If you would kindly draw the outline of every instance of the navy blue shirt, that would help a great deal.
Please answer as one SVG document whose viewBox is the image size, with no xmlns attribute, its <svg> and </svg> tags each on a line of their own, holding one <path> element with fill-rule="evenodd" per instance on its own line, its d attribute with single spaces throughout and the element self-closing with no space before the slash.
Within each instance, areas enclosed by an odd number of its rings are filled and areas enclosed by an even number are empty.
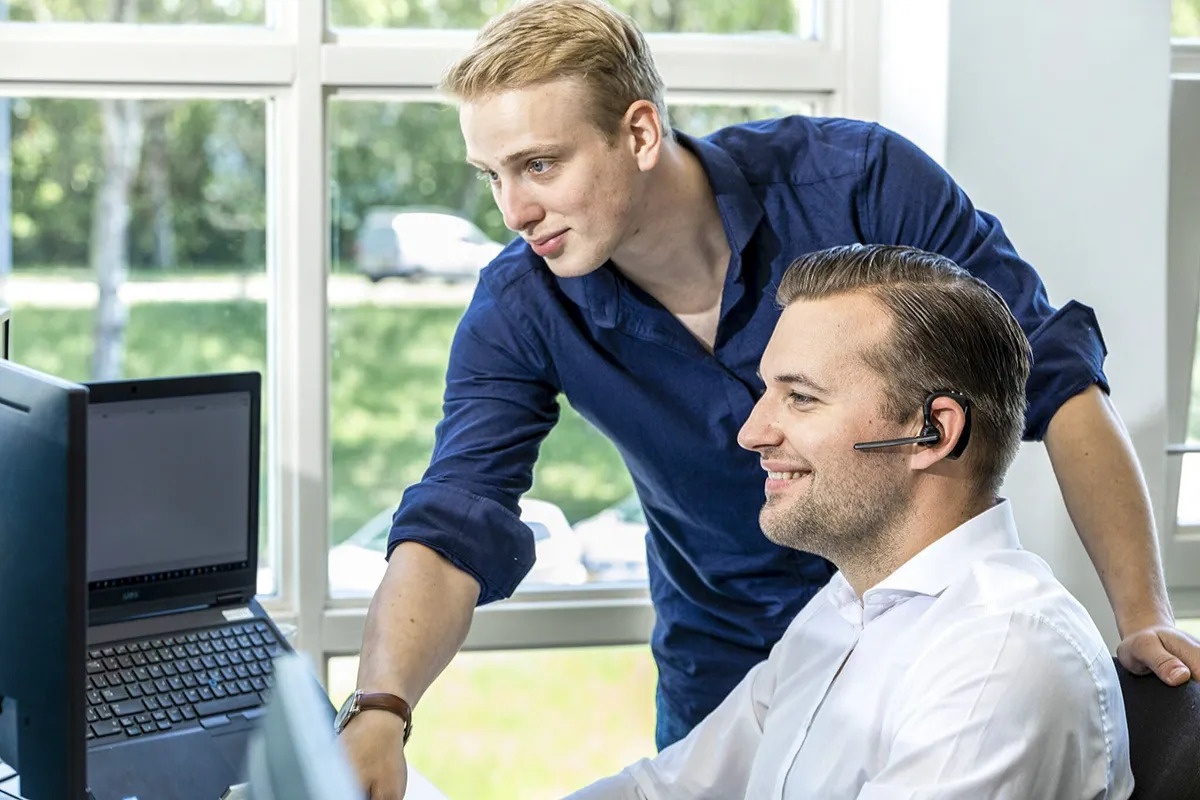
<svg viewBox="0 0 1200 800">
<path fill-rule="evenodd" d="M 691 725 L 698 723 L 769 650 L 803 606 L 835 571 L 823 558 L 773 545 L 761 532 L 757 519 L 764 500 L 764 476 L 757 454 L 740 449 L 735 436 L 765 387 L 755 372 L 779 315 L 773 294 L 788 264 L 807 252 L 850 243 L 904 244 L 942 253 L 995 288 L 1011 307 L 1031 342 L 1033 358 L 1025 438 L 1039 439 L 1059 405 L 1094 382 L 1106 387 L 1101 365 L 1106 352 L 1092 309 L 1073 302 L 1056 311 L 1035 271 L 1020 259 L 995 218 L 976 209 L 947 173 L 911 143 L 880 126 L 847 120 L 793 117 L 730 127 L 698 140 L 679 134 L 680 142 L 699 158 L 712 186 L 731 249 L 714 349 L 710 354 L 671 313 L 608 264 L 585 277 L 558 279 L 521 239 L 510 245 L 485 269 L 452 343 L 442 419 L 430 465 L 421 482 L 407 489 L 395 517 L 388 548 L 408 539 L 428 545 L 480 581 L 480 604 L 509 596 L 534 563 L 534 539 L 518 516 L 518 499 L 530 486 L 539 445 L 558 419 L 558 393 L 615 443 L 631 474 L 648 520 L 649 585 L 658 617 L 651 641 L 667 709 Z"/>
</svg>

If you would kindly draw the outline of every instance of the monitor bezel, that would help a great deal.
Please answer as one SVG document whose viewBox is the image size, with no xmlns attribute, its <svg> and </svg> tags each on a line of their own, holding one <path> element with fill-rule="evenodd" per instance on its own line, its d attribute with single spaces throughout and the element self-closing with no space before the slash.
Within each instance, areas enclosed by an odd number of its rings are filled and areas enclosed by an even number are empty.
<svg viewBox="0 0 1200 800">
<path fill-rule="evenodd" d="M 88 583 L 89 616 L 91 625 L 103 624 L 180 608 L 245 603 L 254 596 L 257 584 L 260 507 L 259 502 L 261 463 L 261 413 L 262 375 L 255 371 L 89 382 L 90 406 L 135 400 L 196 397 L 234 393 L 249 393 L 251 399 L 249 493 L 247 528 L 247 560 L 245 565 L 220 572 L 198 575 L 187 574 L 134 581 L 123 580 L 113 586 L 106 580 L 96 587 Z"/>
</svg>

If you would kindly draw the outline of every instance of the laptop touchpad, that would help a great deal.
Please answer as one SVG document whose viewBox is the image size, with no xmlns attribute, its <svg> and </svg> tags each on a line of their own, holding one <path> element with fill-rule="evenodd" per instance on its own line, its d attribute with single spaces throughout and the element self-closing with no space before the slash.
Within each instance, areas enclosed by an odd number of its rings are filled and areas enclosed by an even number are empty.
<svg viewBox="0 0 1200 800">
<path fill-rule="evenodd" d="M 205 731 L 197 729 L 174 735 L 129 741 L 114 747 L 90 751 L 88 761 L 88 783 L 96 800 L 157 800 L 169 798 L 173 800 L 213 800 L 220 797 L 230 785 L 238 782 L 234 770 Z"/>
</svg>

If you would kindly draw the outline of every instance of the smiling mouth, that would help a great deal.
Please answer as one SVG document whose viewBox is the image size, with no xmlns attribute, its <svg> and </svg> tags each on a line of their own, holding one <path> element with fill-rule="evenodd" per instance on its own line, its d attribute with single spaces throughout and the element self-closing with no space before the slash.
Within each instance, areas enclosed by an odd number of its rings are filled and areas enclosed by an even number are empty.
<svg viewBox="0 0 1200 800">
<path fill-rule="evenodd" d="M 781 472 L 767 471 L 767 477 L 771 480 L 790 480 L 799 478 L 810 474 L 806 471 L 788 472 Z"/>
</svg>

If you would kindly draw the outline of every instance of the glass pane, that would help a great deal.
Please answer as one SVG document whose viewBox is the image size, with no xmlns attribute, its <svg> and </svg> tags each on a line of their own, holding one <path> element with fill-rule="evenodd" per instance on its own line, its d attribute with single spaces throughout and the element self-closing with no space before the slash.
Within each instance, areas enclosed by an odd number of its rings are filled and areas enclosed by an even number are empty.
<svg viewBox="0 0 1200 800">
<path fill-rule="evenodd" d="M 487 188 L 468 166 L 454 108 L 436 103 L 383 103 L 336 99 L 331 105 L 333 254 L 328 286 L 330 299 L 332 467 L 330 589 L 335 596 L 369 596 L 381 580 L 391 517 L 405 488 L 419 480 L 428 464 L 441 407 L 450 344 L 458 322 L 472 294 L 478 272 L 511 237 Z M 614 446 L 561 399 L 561 419 L 541 448 L 532 489 L 522 502 L 522 517 L 534 532 L 538 561 L 524 585 L 578 585 L 586 582 L 644 580 L 646 575 L 645 520 L 627 472 Z M 703 134 L 725 124 L 796 111 L 812 112 L 809 102 L 798 100 L 783 106 L 672 105 L 671 114 L 689 132 Z"/>
<path fill-rule="evenodd" d="M 9 20 L 28 22 L 108 22 L 162 24 L 264 24 L 266 0 L 155 0 L 151 2 L 132 0 L 0 0 L 0 19 L 7 8 Z"/>
<path fill-rule="evenodd" d="M 654 755 L 654 695 L 657 672 L 648 646 L 560 650 L 460 653 L 422 699 L 417 712 L 416 731 L 405 749 L 410 763 L 448 797 L 535 800 L 561 797 L 599 778 L 614 773 L 638 759 Z M 329 695 L 338 707 L 355 687 L 358 657 L 329 658 Z"/>
<path fill-rule="evenodd" d="M 0 263 L 0 293 L 13 306 L 12 359 L 74 381 L 241 370 L 266 370 L 265 189 L 265 101 L 33 99 L 0 100 L 0 165 L 11 166 L 10 193 L 0 189 L 0 241 L 11 244 L 11 264 Z M 263 468 L 260 562 L 269 567 L 273 553 L 266 525 L 266 472 Z M 259 589 L 270 593 L 274 588 L 267 568 Z M 0 262 L 6 262 L 9 249 L 0 247 Z"/>
<path fill-rule="evenodd" d="M 1180 525 L 1200 525 L 1200 454 L 1185 454 L 1182 459 L 1179 499 L 1177 511 L 1177 520 Z M 1197 333 L 1197 350 L 1192 372 L 1192 389 L 1186 440 L 1188 444 L 1200 444 L 1200 331 Z"/>
<path fill-rule="evenodd" d="M 730 33 L 759 32 L 783 32 L 809 38 L 816 38 L 816 0 L 743 0 L 736 2 L 721 0 L 613 0 L 612 5 L 631 16 L 645 32 Z M 331 0 L 332 20 L 336 27 L 387 27 L 465 29 L 479 28 L 492 17 L 510 7 L 513 0 L 443 0 L 425 3 L 378 0 Z"/>
<path fill-rule="evenodd" d="M 1182 38 L 1200 38 L 1200 0 L 1173 0 L 1172 7 L 1172 36 Z"/>
</svg>

